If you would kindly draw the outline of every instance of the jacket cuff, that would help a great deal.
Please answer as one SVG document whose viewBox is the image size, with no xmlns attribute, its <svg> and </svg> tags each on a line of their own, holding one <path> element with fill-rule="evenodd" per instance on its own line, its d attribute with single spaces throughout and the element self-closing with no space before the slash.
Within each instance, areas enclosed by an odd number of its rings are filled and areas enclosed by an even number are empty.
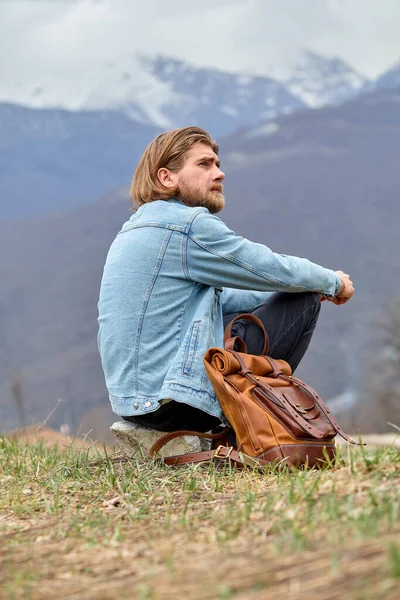
<svg viewBox="0 0 400 600">
<path fill-rule="evenodd" d="M 336 274 L 337 280 L 337 282 L 334 296 L 336 297 L 342 290 L 344 287 L 344 283 L 343 283 L 341 278 L 337 275 Z"/>
<path fill-rule="evenodd" d="M 329 291 L 325 291 L 320 294 L 323 298 L 331 299 L 335 297 L 339 294 L 342 289 L 343 284 L 341 278 L 335 273 L 337 272 L 333 272 L 334 276 L 335 276 L 336 280 L 334 283 L 334 287 L 332 286 Z"/>
</svg>

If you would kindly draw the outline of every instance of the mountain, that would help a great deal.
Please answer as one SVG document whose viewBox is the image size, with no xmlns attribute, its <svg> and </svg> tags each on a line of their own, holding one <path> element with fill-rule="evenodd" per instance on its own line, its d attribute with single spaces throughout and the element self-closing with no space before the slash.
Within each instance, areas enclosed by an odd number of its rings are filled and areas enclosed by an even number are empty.
<svg viewBox="0 0 400 600">
<path fill-rule="evenodd" d="M 16 88 L 8 94 L 18 103 L 37 108 L 62 108 L 75 111 L 89 110 L 116 111 L 139 123 L 165 129 L 193 124 L 201 125 L 218 137 L 241 127 L 249 125 L 303 108 L 304 104 L 281 84 L 267 76 L 250 76 L 239 73 L 233 74 L 210 68 L 194 67 L 182 60 L 161 56 L 147 56 L 135 54 L 124 60 L 123 64 L 111 62 L 91 74 L 74 92 L 64 89 L 66 84 L 62 80 L 55 86 L 53 81 L 43 82 L 33 90 Z"/>
<path fill-rule="evenodd" d="M 163 101 L 162 112 L 170 127 L 199 124 L 217 137 L 230 133 L 239 128 L 254 125 L 261 121 L 272 119 L 283 113 L 287 114 L 303 108 L 305 104 L 274 79 L 266 76 L 255 76 L 238 73 L 234 74 L 208 68 L 194 67 L 181 60 L 158 55 L 154 57 L 140 56 L 140 63 L 146 72 L 171 89 L 171 96 Z"/>
<path fill-rule="evenodd" d="M 400 220 L 398 161 L 400 150 L 400 89 L 358 98 L 341 106 L 289 115 L 222 140 L 220 156 L 225 174 L 227 205 L 221 216 L 237 233 L 266 244 L 276 251 L 307 257 L 330 268 L 344 270 L 352 275 L 356 290 L 355 298 L 342 308 L 324 302 L 316 334 L 299 374 L 328 399 L 356 389 L 359 401 L 368 402 L 370 381 L 375 377 L 382 336 L 379 321 L 389 300 L 395 298 L 400 280 L 398 224 Z M 129 218 L 124 192 L 114 192 L 97 201 L 55 215 L 26 219 L 12 224 L 0 223 L 0 327 L 3 335 L 0 350 L 0 423 L 9 427 L 19 424 L 11 387 L 17 382 L 26 401 L 26 422 L 44 418 L 56 405 L 58 397 L 64 400 L 49 421 L 49 425 L 74 420 L 77 424 L 83 415 L 95 407 L 106 406 L 108 401 L 96 345 L 96 306 L 103 265 L 108 248 L 123 221 Z"/>
<path fill-rule="evenodd" d="M 78 424 L 81 416 L 93 408 L 106 405 L 107 401 L 96 346 L 96 307 L 98 288 L 107 250 L 122 221 L 129 217 L 125 191 L 102 196 L 100 201 L 71 209 L 63 213 L 21 220 L 16 224 L 0 223 L 0 247 L 4 260 L 0 261 L 0 326 L 2 341 L 0 348 L 0 428 L 18 426 L 13 390 L 18 388 L 27 405 L 25 412 L 27 425 L 34 420 L 43 420 L 56 407 L 59 397 L 62 401 L 49 424 L 66 422 L 74 426 Z"/>
<path fill-rule="evenodd" d="M 23 96 L 23 100 L 45 106 L 55 103 L 71 109 L 81 105 L 84 110 L 75 110 L 44 108 L 30 108 L 12 104 L 0 104 L 0 125 L 2 133 L 0 141 L 0 220 L 53 212 L 94 200 L 101 195 L 122 184 L 128 185 L 136 163 L 146 145 L 162 128 L 177 127 L 193 124 L 206 128 L 217 138 L 244 126 L 254 125 L 263 120 L 304 108 L 304 104 L 275 81 L 265 77 L 249 77 L 229 74 L 210 69 L 192 68 L 182 61 L 159 57 L 152 59 L 138 55 L 132 62 L 132 73 L 120 72 L 117 64 L 89 81 L 86 95 L 78 102 L 70 93 L 58 98 L 54 87 L 37 89 L 33 97 Z"/>
<path fill-rule="evenodd" d="M 368 86 L 366 87 L 366 91 L 370 92 L 373 91 L 386 90 L 395 89 L 400 86 L 400 60 L 392 68 L 385 72 L 373 82 Z"/>
<path fill-rule="evenodd" d="M 294 57 L 283 66 L 270 67 L 268 72 L 279 81 L 295 96 L 300 99 L 309 107 L 315 108 L 327 105 L 336 105 L 345 102 L 358 94 L 367 83 L 367 79 L 339 57 L 332 57 L 324 56 L 305 49 L 299 56 Z"/>
<path fill-rule="evenodd" d="M 160 131 L 153 126 L 136 122 L 120 113 L 109 111 L 84 111 L 78 112 L 50 109 L 32 109 L 10 104 L 0 104 L 0 199 L 0 219 L 23 217 L 58 211 L 65 208 L 92 201 L 107 191 L 130 181 L 136 163 L 146 145 Z"/>
<path fill-rule="evenodd" d="M 309 52 L 304 54 L 296 67 L 276 72 L 284 81 L 284 85 L 269 77 L 227 73 L 213 69 L 194 67 L 181 60 L 160 56 L 134 55 L 126 64 L 109 63 L 84 82 L 75 93 L 66 92 L 63 82 L 56 86 L 51 82 L 41 82 L 33 92 L 20 87 L 13 90 L 20 100 L 40 108 L 30 108 L 12 104 L 0 104 L 0 125 L 2 133 L 0 141 L 0 219 L 12 219 L 51 212 L 93 201 L 99 196 L 120 185 L 128 185 L 136 163 L 145 146 L 162 129 L 193 124 L 206 128 L 216 138 L 275 119 L 280 115 L 304 110 L 306 105 L 315 106 L 325 103 L 337 103 L 356 91 L 362 79 L 339 59 L 329 59 Z M 55 104 L 64 108 L 47 108 Z"/>
<path fill-rule="evenodd" d="M 165 129 L 200 122 L 216 136 L 227 134 L 243 126 L 250 126 L 255 123 L 297 110 L 305 106 L 314 107 L 344 102 L 358 93 L 367 82 L 366 78 L 339 57 L 325 56 L 305 49 L 300 54 L 287 56 L 259 57 L 258 64 L 252 66 L 245 72 L 225 72 L 221 70 L 192 65 L 184 60 L 163 55 L 144 55 L 138 52 L 126 55 L 119 60 L 101 64 L 87 77 L 83 70 L 77 70 L 72 81 L 67 78 L 59 79 L 54 85 L 54 77 L 47 79 L 45 74 L 39 74 L 35 89 L 30 89 L 28 82 L 17 80 L 7 89 L 7 100 L 34 108 L 62 108 L 73 111 L 90 110 L 110 110 L 119 112 L 140 123 Z"/>
</svg>

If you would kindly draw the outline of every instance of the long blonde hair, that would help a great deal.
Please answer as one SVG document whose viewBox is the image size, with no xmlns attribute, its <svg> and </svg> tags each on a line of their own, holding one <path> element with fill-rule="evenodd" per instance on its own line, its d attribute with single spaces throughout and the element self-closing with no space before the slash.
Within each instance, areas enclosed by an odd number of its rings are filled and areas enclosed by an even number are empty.
<svg viewBox="0 0 400 600">
<path fill-rule="evenodd" d="M 131 204 L 133 208 L 155 200 L 165 200 L 175 197 L 177 192 L 176 188 L 169 189 L 162 185 L 158 178 L 157 173 L 160 168 L 166 168 L 174 172 L 183 167 L 185 155 L 191 147 L 198 143 L 203 143 L 211 147 L 214 152 L 218 155 L 218 145 L 212 139 L 209 133 L 198 127 L 191 126 L 172 130 L 162 133 L 148 145 L 137 165 L 133 178 L 130 191 Z"/>
</svg>

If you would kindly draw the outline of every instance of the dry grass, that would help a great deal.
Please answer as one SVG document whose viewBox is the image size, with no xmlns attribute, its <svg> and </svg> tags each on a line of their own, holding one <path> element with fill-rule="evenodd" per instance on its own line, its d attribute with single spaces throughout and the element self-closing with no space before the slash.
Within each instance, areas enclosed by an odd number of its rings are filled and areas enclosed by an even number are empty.
<svg viewBox="0 0 400 600">
<path fill-rule="evenodd" d="M 42 445 L 24 446 L 19 441 L 0 438 L 0 598 L 68 598 L 75 599 L 172 598 L 205 599 L 223 598 L 248 599 L 297 598 L 396 600 L 400 597 L 400 451 L 396 448 L 378 449 L 368 453 L 342 448 L 346 465 L 324 472 L 302 471 L 292 474 L 283 471 L 276 473 L 239 472 L 229 466 L 201 465 L 172 469 L 142 458 L 128 459 L 121 454 L 93 459 L 87 452 L 70 449 L 62 452 Z"/>
<path fill-rule="evenodd" d="M 94 441 L 88 436 L 82 435 L 73 437 L 63 434 L 59 431 L 48 428 L 40 424 L 36 425 L 31 425 L 12 431 L 8 434 L 10 437 L 19 439 L 22 443 L 35 444 L 38 440 L 46 447 L 57 445 L 60 448 L 67 448 L 72 446 L 77 449 L 90 449 L 94 448 L 101 451 L 101 445 Z"/>
</svg>

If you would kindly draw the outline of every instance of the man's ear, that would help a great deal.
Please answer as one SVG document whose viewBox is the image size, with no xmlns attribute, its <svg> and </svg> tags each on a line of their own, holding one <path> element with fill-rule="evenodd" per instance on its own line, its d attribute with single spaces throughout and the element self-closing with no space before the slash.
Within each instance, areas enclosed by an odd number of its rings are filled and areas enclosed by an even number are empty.
<svg viewBox="0 0 400 600">
<path fill-rule="evenodd" d="M 175 174 L 168 169 L 166 168 L 160 168 L 157 173 L 157 175 L 158 179 L 163 186 L 170 189 L 174 188 L 176 186 L 175 175 Z"/>
</svg>

